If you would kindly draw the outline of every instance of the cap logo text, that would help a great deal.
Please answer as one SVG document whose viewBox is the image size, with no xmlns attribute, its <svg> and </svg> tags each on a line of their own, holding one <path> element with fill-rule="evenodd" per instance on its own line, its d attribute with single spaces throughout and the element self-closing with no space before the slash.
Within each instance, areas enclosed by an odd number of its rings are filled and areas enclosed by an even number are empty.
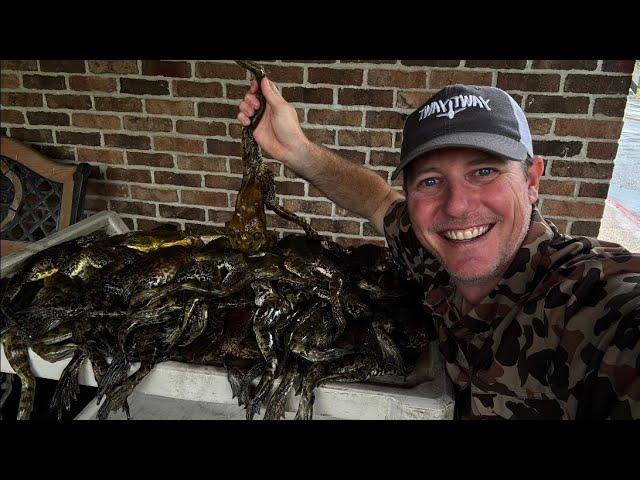
<svg viewBox="0 0 640 480">
<path fill-rule="evenodd" d="M 434 114 L 438 117 L 447 117 L 452 120 L 455 115 L 471 107 L 475 107 L 491 111 L 489 104 L 490 99 L 484 99 L 483 97 L 474 95 L 458 95 L 445 100 L 445 101 L 440 100 L 434 101 L 424 106 L 419 112 L 419 117 L 418 122 Z"/>
</svg>

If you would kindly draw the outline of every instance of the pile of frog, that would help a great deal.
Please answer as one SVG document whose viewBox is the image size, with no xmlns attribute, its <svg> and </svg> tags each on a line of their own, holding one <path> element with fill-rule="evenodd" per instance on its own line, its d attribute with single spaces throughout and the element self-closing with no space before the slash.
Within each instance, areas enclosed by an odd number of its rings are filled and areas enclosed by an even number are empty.
<svg viewBox="0 0 640 480">
<path fill-rule="evenodd" d="M 312 419 L 315 388 L 326 381 L 359 382 L 380 375 L 402 377 L 412 370 L 433 335 L 424 316 L 417 287 L 405 278 L 392 259 L 388 249 L 370 244 L 345 248 L 317 234 L 305 220 L 278 205 L 272 171 L 265 167 L 253 131 L 264 111 L 264 99 L 258 91 L 261 106 L 249 126 L 242 128 L 243 177 L 232 218 L 209 240 L 167 228 L 108 236 L 99 232 L 53 246 L 32 256 L 12 278 L 2 280 L 0 332 L 7 360 L 22 382 L 18 418 L 29 418 L 33 403 L 35 379 L 29 363 L 29 348 L 50 363 L 71 357 L 56 387 L 51 405 L 59 418 L 79 394 L 79 373 L 84 361 L 89 360 L 98 385 L 99 419 L 123 408 L 129 417 L 128 396 L 157 363 L 168 360 L 225 367 L 232 392 L 251 420 L 265 407 L 263 419 L 282 419 L 290 390 L 300 397 L 296 419 Z M 279 239 L 275 232 L 267 229 L 265 208 L 300 227 L 305 234 L 291 234 Z M 253 62 L 237 62 L 261 79 L 265 72 Z M 140 362 L 140 368 L 130 375 L 133 362 Z"/>
<path fill-rule="evenodd" d="M 71 357 L 57 385 L 51 406 L 60 417 L 79 393 L 78 378 L 83 361 L 89 359 L 98 385 L 99 419 L 121 408 L 128 412 L 127 397 L 157 363 L 168 360 L 225 367 L 234 396 L 252 418 L 265 406 L 264 419 L 277 419 L 283 417 L 286 396 L 293 387 L 300 398 L 296 419 L 311 419 L 315 387 L 326 381 L 358 382 L 376 375 L 407 375 L 429 341 L 417 292 L 395 267 L 387 249 L 368 244 L 346 249 L 326 239 L 294 234 L 286 236 L 267 249 L 252 254 L 233 247 L 229 236 L 223 234 L 205 244 L 201 239 L 175 230 L 136 231 L 110 237 L 93 234 L 55 246 L 33 256 L 16 275 L 3 283 L 2 341 L 7 359 L 23 384 L 18 418 L 28 418 L 33 401 L 35 379 L 29 364 L 28 347 L 50 363 Z M 133 362 L 140 362 L 140 368 L 129 376 Z"/>
</svg>

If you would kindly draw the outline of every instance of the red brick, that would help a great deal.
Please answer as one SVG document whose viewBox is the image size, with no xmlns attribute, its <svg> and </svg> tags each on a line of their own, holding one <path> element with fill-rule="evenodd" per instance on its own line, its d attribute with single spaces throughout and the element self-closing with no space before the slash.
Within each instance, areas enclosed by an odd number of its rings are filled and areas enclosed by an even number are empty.
<svg viewBox="0 0 640 480">
<path fill-rule="evenodd" d="M 360 126 L 362 121 L 362 112 L 350 110 L 321 110 L 309 109 L 308 114 L 308 123 L 312 124 L 333 125 Z"/>
<path fill-rule="evenodd" d="M 94 162 L 116 165 L 125 163 L 123 159 L 124 155 L 122 151 L 110 150 L 103 150 L 78 147 L 77 152 L 78 160 L 80 161 L 93 163 Z"/>
<path fill-rule="evenodd" d="M 91 197 L 85 197 L 84 206 L 84 211 L 87 212 L 91 211 L 92 212 L 99 212 L 107 210 L 107 201 L 102 199 Z"/>
<path fill-rule="evenodd" d="M 565 80 L 564 91 L 568 92 L 600 94 L 627 94 L 632 77 L 628 76 L 595 75 L 581 74 L 568 74 Z"/>
<path fill-rule="evenodd" d="M 137 98 L 122 98 L 100 97 L 94 97 L 96 110 L 102 111 L 125 112 L 142 112 L 142 101 Z"/>
<path fill-rule="evenodd" d="M 5 71 L 9 70 L 22 71 L 34 71 L 38 70 L 37 60 L 0 60 L 0 70 Z"/>
<path fill-rule="evenodd" d="M 108 78 L 93 76 L 70 76 L 69 79 L 70 90 L 87 91 L 110 92 L 115 92 L 117 88 L 117 84 L 115 78 Z"/>
<path fill-rule="evenodd" d="M 168 205 L 164 205 L 160 204 L 159 207 L 161 217 L 170 218 L 174 218 L 190 220 L 201 221 L 205 221 L 205 210 L 198 208 L 192 208 L 184 207 L 180 206 L 176 207 Z"/>
<path fill-rule="evenodd" d="M 289 102 L 295 102 L 309 104 L 333 104 L 333 89 L 320 87 L 316 88 L 302 87 L 297 86 L 295 87 L 286 87 L 282 88 L 282 96 Z"/>
<path fill-rule="evenodd" d="M 332 151 L 350 162 L 355 163 L 362 165 L 365 163 L 366 155 L 364 152 L 357 151 L 355 150 L 343 149 L 332 147 L 327 147 Z"/>
<path fill-rule="evenodd" d="M 316 84 L 321 83 L 340 85 L 356 85 L 358 86 L 363 84 L 363 70 L 355 69 L 340 69 L 317 67 L 310 67 L 308 70 L 308 83 Z"/>
<path fill-rule="evenodd" d="M 142 218 L 137 219 L 138 230 L 151 230 L 161 226 L 165 227 L 170 226 L 176 227 L 176 230 L 180 230 L 181 228 L 180 224 L 176 222 L 164 222 Z"/>
<path fill-rule="evenodd" d="M 335 236 L 335 241 L 339 244 L 344 247 L 357 246 L 370 243 L 376 245 L 383 247 L 387 246 L 386 245 L 386 241 L 382 240 L 365 238 L 351 237 Z"/>
<path fill-rule="evenodd" d="M 154 139 L 154 148 L 159 151 L 169 151 L 189 153 L 204 153 L 204 141 L 202 140 L 191 139 L 176 137 L 172 137 L 156 136 Z"/>
<path fill-rule="evenodd" d="M 72 122 L 74 126 L 86 128 L 92 128 L 110 130 L 119 130 L 121 127 L 121 121 L 119 117 L 108 115 L 101 115 L 86 113 L 73 113 L 72 118 Z"/>
<path fill-rule="evenodd" d="M 242 137 L 242 129 L 243 129 L 242 125 L 236 122 L 234 122 L 229 124 L 228 132 L 228 136 L 234 139 L 236 139 L 240 140 Z"/>
<path fill-rule="evenodd" d="M 82 132 L 62 131 L 57 131 L 56 134 L 56 139 L 57 143 L 64 144 L 80 145 L 95 146 L 100 146 L 101 142 L 100 137 L 100 133 L 86 133 Z"/>
<path fill-rule="evenodd" d="M 326 202 L 313 200 L 306 200 L 287 198 L 283 202 L 283 206 L 290 211 L 319 215 L 330 216 L 332 209 L 332 205 L 330 202 Z"/>
<path fill-rule="evenodd" d="M 107 167 L 106 172 L 106 178 L 110 180 L 133 182 L 142 183 L 151 183 L 151 174 L 149 170 L 133 169 L 117 168 Z"/>
<path fill-rule="evenodd" d="M 542 215 L 563 216 L 582 218 L 601 218 L 604 210 L 604 204 L 598 203 L 590 203 L 574 200 L 563 200 L 545 199 L 542 206 Z"/>
<path fill-rule="evenodd" d="M 198 117 L 209 117 L 222 118 L 235 119 L 239 112 L 237 104 L 228 104 L 208 102 L 198 102 Z"/>
<path fill-rule="evenodd" d="M 477 85 L 492 86 L 492 72 L 463 71 L 459 70 L 435 70 L 430 72 L 429 85 L 430 89 L 440 89 L 445 86 L 455 84 Z"/>
<path fill-rule="evenodd" d="M 347 234 L 358 235 L 360 232 L 360 223 L 355 221 L 343 220 L 335 220 L 316 218 L 311 218 L 311 226 L 319 232 L 327 232 Z"/>
<path fill-rule="evenodd" d="M 176 131 L 179 133 L 206 136 L 226 136 L 226 126 L 224 123 L 211 121 L 176 120 Z"/>
<path fill-rule="evenodd" d="M 112 200 L 111 203 L 112 210 L 114 210 L 117 212 L 138 215 L 151 216 L 155 216 L 156 212 L 156 208 L 154 204 L 149 203 L 137 202 L 129 202 L 117 200 Z"/>
<path fill-rule="evenodd" d="M 40 71 L 45 72 L 55 72 L 78 73 L 86 73 L 85 60 L 39 60 L 40 67 Z"/>
<path fill-rule="evenodd" d="M 28 89 L 51 90 L 62 90 L 66 89 L 65 77 L 61 76 L 33 75 L 25 75 L 23 77 L 23 86 Z"/>
<path fill-rule="evenodd" d="M 24 114 L 22 112 L 15 110 L 10 110 L 3 108 L 0 111 L 0 123 L 5 124 L 9 123 L 10 124 L 25 124 Z"/>
<path fill-rule="evenodd" d="M 9 89 L 20 88 L 20 78 L 18 74 L 6 73 L 2 73 L 0 76 L 0 88 L 5 89 Z"/>
<path fill-rule="evenodd" d="M 128 185 L 117 184 L 106 182 L 90 180 L 87 185 L 87 195 L 92 195 L 104 197 L 116 197 L 123 198 L 128 197 Z"/>
<path fill-rule="evenodd" d="M 449 67 L 458 67 L 460 64 L 460 60 L 401 60 L 400 64 L 407 66 L 415 66 L 444 68 Z"/>
<path fill-rule="evenodd" d="M 318 128 L 314 129 L 310 128 L 302 128 L 305 135 L 309 140 L 315 143 L 325 145 L 335 145 L 335 130 L 327 128 Z"/>
<path fill-rule="evenodd" d="M 539 193 L 544 195 L 546 194 L 550 195 L 567 196 L 573 196 L 574 194 L 576 183 L 575 181 L 564 181 L 546 178 L 541 178 Z"/>
<path fill-rule="evenodd" d="M 587 158 L 607 160 L 614 160 L 616 157 L 618 147 L 618 143 L 608 142 L 589 142 L 587 149 Z"/>
<path fill-rule="evenodd" d="M 597 60 L 534 60 L 531 67 L 535 69 L 563 70 L 595 70 L 597 67 Z"/>
<path fill-rule="evenodd" d="M 578 119 L 572 119 L 562 118 L 556 120 L 555 129 L 556 136 L 574 136 L 590 138 L 618 139 L 622 130 L 623 122 L 619 121 L 592 120 Z"/>
<path fill-rule="evenodd" d="M 547 118 L 528 118 L 528 124 L 532 135 L 545 135 L 549 133 L 551 129 L 552 120 Z"/>
<path fill-rule="evenodd" d="M 228 207 L 228 197 L 226 193 L 195 190 L 181 190 L 181 202 L 190 205 L 203 205 L 213 207 Z"/>
<path fill-rule="evenodd" d="M 367 90 L 363 89 L 341 88 L 338 93 L 338 103 L 344 105 L 363 105 L 383 107 L 393 107 L 393 90 Z"/>
<path fill-rule="evenodd" d="M 209 209 L 208 212 L 208 217 L 210 222 L 219 224 L 223 224 L 227 222 L 232 218 L 234 211 L 232 210 L 228 211 L 218 210 L 213 210 Z"/>
<path fill-rule="evenodd" d="M 142 74 L 145 75 L 153 76 L 174 77 L 187 78 L 191 77 L 191 66 L 189 62 L 181 61 L 144 60 L 142 62 Z"/>
<path fill-rule="evenodd" d="M 372 166 L 385 166 L 396 167 L 399 163 L 399 152 L 379 151 L 371 150 L 370 157 L 370 162 Z"/>
<path fill-rule="evenodd" d="M 528 95 L 525 104 L 525 111 L 528 113 L 566 113 L 571 114 L 588 113 L 589 105 L 589 97 L 571 97 L 556 95 Z"/>
<path fill-rule="evenodd" d="M 599 221 L 576 221 L 572 223 L 571 232 L 570 232 L 572 236 L 585 236 L 595 238 L 599 235 L 600 223 Z"/>
<path fill-rule="evenodd" d="M 164 184 L 185 186 L 192 187 L 201 187 L 202 181 L 202 176 L 197 174 L 184 174 L 172 172 L 160 171 L 154 172 L 155 184 Z"/>
<path fill-rule="evenodd" d="M 93 73 L 104 74 L 137 74 L 139 73 L 137 60 L 89 60 L 88 62 L 89 71 Z"/>
<path fill-rule="evenodd" d="M 209 156 L 205 157 L 189 156 L 178 156 L 177 161 L 178 168 L 184 170 L 191 170 L 209 172 L 226 172 L 226 159 L 223 157 L 213 157 Z"/>
<path fill-rule="evenodd" d="M 135 220 L 137 219 L 133 219 L 133 218 L 121 215 L 120 217 L 124 222 L 129 229 L 130 230 L 137 230 L 137 228 L 135 225 Z"/>
<path fill-rule="evenodd" d="M 27 116 L 28 120 L 31 125 L 53 125 L 68 126 L 70 123 L 69 115 L 67 113 L 51 112 L 27 112 Z"/>
<path fill-rule="evenodd" d="M 365 126 L 368 128 L 382 128 L 402 130 L 406 119 L 407 115 L 396 111 L 367 111 L 366 114 Z"/>
<path fill-rule="evenodd" d="M 171 132 L 173 129 L 173 125 L 172 120 L 168 118 L 146 117 L 140 117 L 126 116 L 124 119 L 124 126 L 125 130 L 160 132 Z"/>
<path fill-rule="evenodd" d="M 45 94 L 46 100 L 48 108 L 58 108 L 82 110 L 90 110 L 92 107 L 91 97 L 86 95 L 64 95 Z"/>
<path fill-rule="evenodd" d="M 527 62 L 526 60 L 465 60 L 465 67 L 470 68 L 502 69 L 519 69 L 521 70 L 526 68 Z"/>
<path fill-rule="evenodd" d="M 384 242 L 384 236 L 381 236 L 370 222 L 364 222 L 363 225 L 363 231 L 362 235 L 366 237 L 372 237 L 377 238 Z"/>
<path fill-rule="evenodd" d="M 423 71 L 408 71 L 373 69 L 368 72 L 367 84 L 372 86 L 385 87 L 414 88 L 426 88 L 426 73 Z"/>
<path fill-rule="evenodd" d="M 245 94 L 249 91 L 249 86 L 245 84 L 241 85 L 227 84 L 226 87 L 226 98 L 229 99 L 239 100 L 244 98 Z M 294 100 L 290 100 L 288 96 L 283 94 L 284 98 L 288 101 L 296 101 Z M 287 90 L 295 87 L 287 87 L 282 89 L 282 91 Z"/>
<path fill-rule="evenodd" d="M 139 152 L 127 151 L 127 165 L 141 165 L 154 167 L 171 168 L 174 166 L 173 157 L 169 154 Z"/>
<path fill-rule="evenodd" d="M 611 177 L 613 169 L 613 164 L 606 164 L 590 162 L 578 162 L 570 161 L 554 160 L 552 165 L 551 172 L 553 176 L 561 177 L 588 178 L 609 180 Z"/>
<path fill-rule="evenodd" d="M 222 141 L 223 140 L 207 139 L 207 153 L 217 155 L 228 155 L 240 157 L 242 153 L 241 150 L 241 146 L 240 142 Z"/>
<path fill-rule="evenodd" d="M 246 71 L 238 65 L 233 63 L 196 62 L 196 77 L 201 78 L 239 79 L 246 79 Z"/>
<path fill-rule="evenodd" d="M 238 191 L 241 185 L 242 179 L 241 177 L 234 177 L 218 175 L 205 175 L 205 186 L 208 188 L 230 190 Z"/>
<path fill-rule="evenodd" d="M 303 83 L 303 68 L 291 66 L 273 65 L 264 65 L 267 76 L 275 83 L 293 83 L 298 84 Z"/>
<path fill-rule="evenodd" d="M 540 92 L 558 92 L 560 85 L 560 74 L 530 74 L 498 73 L 497 87 L 507 91 L 517 90 L 515 91 Z"/>
<path fill-rule="evenodd" d="M 43 95 L 39 93 L 3 92 L 0 92 L 0 103 L 4 106 L 40 107 L 43 107 Z"/>
<path fill-rule="evenodd" d="M 546 156 L 563 157 L 572 157 L 580 154 L 582 147 L 582 142 L 576 141 L 568 141 L 564 142 L 560 141 L 549 141 L 533 140 L 533 149 L 535 154 Z"/>
<path fill-rule="evenodd" d="M 627 73 L 631 74 L 634 70 L 635 60 L 603 60 L 602 67 L 602 72 L 618 72 Z"/>
<path fill-rule="evenodd" d="M 145 99 L 146 111 L 148 113 L 177 116 L 193 116 L 195 111 L 193 102 L 189 101 L 154 100 L 150 99 Z"/>
<path fill-rule="evenodd" d="M 200 98 L 205 97 L 210 97 L 217 98 L 222 97 L 222 84 L 219 82 L 204 82 L 180 80 L 173 82 L 173 92 L 175 97 L 196 97 Z"/>
<path fill-rule="evenodd" d="M 10 128 L 10 136 L 18 140 L 26 142 L 53 143 L 53 134 L 51 130 L 45 129 L 37 129 L 15 128 Z"/>
<path fill-rule="evenodd" d="M 285 195 L 304 196 L 304 182 L 284 181 L 276 181 L 276 195 Z"/>
<path fill-rule="evenodd" d="M 601 114 L 612 117 L 623 117 L 627 100 L 626 98 L 596 98 L 593 111 L 594 114 Z"/>
<path fill-rule="evenodd" d="M 417 108 L 423 104 L 432 96 L 435 91 L 398 91 L 396 104 L 396 108 L 407 109 L 413 109 Z"/>
<path fill-rule="evenodd" d="M 131 197 L 135 199 L 166 203 L 177 202 L 178 200 L 178 194 L 176 189 L 171 189 L 149 188 L 135 185 L 131 185 Z"/>
<path fill-rule="evenodd" d="M 149 137 L 145 136 L 136 136 L 121 134 L 104 134 L 104 141 L 106 146 L 144 150 L 149 150 L 151 142 Z"/>
<path fill-rule="evenodd" d="M 364 131 L 344 130 L 340 130 L 338 133 L 338 144 L 344 146 L 363 146 L 368 148 L 373 147 L 392 147 L 392 132 L 369 130 Z"/>
<path fill-rule="evenodd" d="M 581 183 L 579 191 L 579 197 L 607 198 L 609 187 L 609 183 Z"/>
<path fill-rule="evenodd" d="M 125 93 L 139 95 L 169 95 L 169 86 L 167 80 L 151 80 L 127 78 L 120 78 L 120 92 Z"/>
</svg>

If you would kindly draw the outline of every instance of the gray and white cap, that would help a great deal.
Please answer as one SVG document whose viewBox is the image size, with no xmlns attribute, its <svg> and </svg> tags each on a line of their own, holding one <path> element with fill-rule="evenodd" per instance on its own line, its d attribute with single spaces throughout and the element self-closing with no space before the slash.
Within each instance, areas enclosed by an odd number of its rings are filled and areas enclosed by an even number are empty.
<svg viewBox="0 0 640 480">
<path fill-rule="evenodd" d="M 392 175 L 393 180 L 412 161 L 426 152 L 448 147 L 461 147 L 472 148 L 496 154 L 509 159 L 520 161 L 533 157 L 532 139 L 526 118 L 521 108 L 509 94 L 499 88 L 456 84 L 444 87 L 408 117 L 405 123 L 401 150 L 400 163 Z"/>
</svg>

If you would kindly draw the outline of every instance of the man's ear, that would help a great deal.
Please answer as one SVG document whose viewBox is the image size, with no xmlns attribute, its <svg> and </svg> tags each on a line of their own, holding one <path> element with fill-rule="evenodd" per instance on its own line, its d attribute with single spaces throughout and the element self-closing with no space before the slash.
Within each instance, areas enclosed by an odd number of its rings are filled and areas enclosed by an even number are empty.
<svg viewBox="0 0 640 480">
<path fill-rule="evenodd" d="M 538 198 L 538 195 L 540 180 L 544 172 L 544 162 L 543 157 L 539 155 L 535 155 L 532 159 L 532 163 L 529 169 L 529 173 L 527 182 L 528 184 L 528 194 L 530 205 L 536 202 Z"/>
</svg>

